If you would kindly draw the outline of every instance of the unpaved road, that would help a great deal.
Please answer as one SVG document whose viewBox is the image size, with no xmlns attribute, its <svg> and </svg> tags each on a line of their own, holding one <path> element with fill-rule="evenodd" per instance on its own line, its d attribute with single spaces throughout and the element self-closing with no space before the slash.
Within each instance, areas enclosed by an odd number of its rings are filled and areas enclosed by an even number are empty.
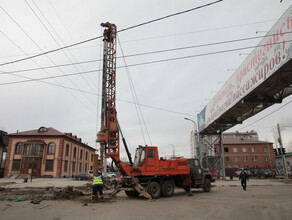
<svg viewBox="0 0 292 220">
<path fill-rule="evenodd" d="M 59 201 L 45 200 L 38 204 L 33 204 L 28 201 L 18 202 L 0 201 L 0 220 L 13 219 L 43 219 L 59 220 L 68 219 L 204 219 L 209 220 L 214 219 L 218 220 L 233 219 L 239 220 L 244 219 L 263 219 L 267 220 L 272 219 L 279 220 L 291 219 L 292 213 L 292 184 L 280 184 L 282 185 L 248 186 L 248 191 L 244 191 L 238 186 L 220 186 L 214 187 L 210 193 L 204 193 L 200 190 L 193 190 L 194 196 L 188 197 L 184 191 L 180 190 L 176 190 L 174 197 L 168 198 L 161 198 L 157 200 L 149 201 L 143 198 L 132 199 L 125 197 L 123 191 L 119 193 L 117 199 L 110 201 L 93 203 L 89 201 L 88 197 L 84 197 L 78 200 L 72 201 Z"/>
</svg>

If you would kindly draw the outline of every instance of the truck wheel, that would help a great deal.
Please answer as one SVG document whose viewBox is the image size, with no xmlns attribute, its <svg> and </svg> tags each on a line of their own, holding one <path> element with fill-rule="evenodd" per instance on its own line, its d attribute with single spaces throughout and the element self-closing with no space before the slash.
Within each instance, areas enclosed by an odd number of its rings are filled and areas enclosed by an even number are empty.
<svg viewBox="0 0 292 220">
<path fill-rule="evenodd" d="M 203 188 L 204 192 L 210 192 L 211 190 L 211 182 L 207 177 L 204 182 Z"/>
<path fill-rule="evenodd" d="M 166 197 L 170 197 L 173 196 L 174 192 L 174 186 L 172 182 L 171 181 L 167 181 L 163 183 L 161 188 L 162 194 L 162 196 Z"/>
<path fill-rule="evenodd" d="M 147 191 L 149 195 L 150 195 L 152 199 L 156 199 L 160 197 L 161 191 L 160 185 L 156 182 L 151 182 L 148 187 L 148 190 Z"/>
<path fill-rule="evenodd" d="M 125 193 L 128 197 L 132 198 L 137 197 L 141 194 L 137 191 L 125 191 Z"/>
</svg>

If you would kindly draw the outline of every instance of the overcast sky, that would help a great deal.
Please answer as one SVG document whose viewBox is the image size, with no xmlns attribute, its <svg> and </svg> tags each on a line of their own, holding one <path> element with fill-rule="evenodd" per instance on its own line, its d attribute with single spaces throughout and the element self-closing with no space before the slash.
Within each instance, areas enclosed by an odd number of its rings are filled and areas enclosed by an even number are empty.
<svg viewBox="0 0 292 220">
<path fill-rule="evenodd" d="M 137 146 L 146 144 L 158 146 L 162 157 L 171 155 L 174 147 L 177 155 L 190 157 L 190 133 L 194 126 L 192 122 L 184 120 L 185 116 L 196 121 L 196 116 L 222 86 L 221 82 L 226 81 L 241 64 L 252 49 L 238 50 L 226 53 L 204 54 L 233 49 L 256 46 L 269 29 L 273 26 L 291 4 L 291 0 L 224 0 L 224 1 L 186 13 L 118 33 L 119 41 L 117 48 L 117 56 L 122 57 L 121 48 L 126 58 L 117 58 L 117 111 L 121 127 L 132 154 Z M 0 97 L 1 102 L 0 129 L 11 133 L 36 129 L 42 126 L 52 127 L 62 132 L 71 132 L 93 147 L 97 146 L 95 142 L 96 134 L 100 127 L 98 115 L 100 111 L 99 101 L 100 73 L 102 52 L 100 46 L 102 42 L 100 38 L 83 44 L 24 61 L 3 65 L 2 64 L 100 36 L 103 31 L 99 23 L 106 22 L 115 23 L 120 30 L 161 17 L 207 4 L 217 0 L 150 0 L 146 1 L 128 0 L 119 1 L 105 0 L 1 0 L 0 17 L 0 72 Z M 273 128 L 279 123 L 284 126 L 292 126 L 291 110 L 292 104 L 288 104 L 279 110 L 275 110 L 289 102 L 292 98 L 288 96 L 282 104 L 278 104 L 245 121 L 242 125 L 233 127 L 228 131 L 257 131 L 261 140 L 274 142 Z M 252 40 L 223 44 L 135 56 L 130 55 L 233 40 L 253 37 L 258 37 Z M 134 85 L 135 90 L 143 116 L 138 119 L 129 82 Z M 286 127 L 282 134 L 284 144 L 292 142 L 291 134 L 292 128 Z M 16 83 L 22 80 L 59 76 L 60 77 L 35 81 Z M 89 63 L 61 66 L 56 65 L 79 63 L 85 61 L 94 61 Z M 276 111 L 268 117 L 260 119 L 272 111 Z M 192 56 L 192 58 L 172 59 Z M 76 75 L 66 76 L 73 73 L 80 73 Z M 253 121 L 259 121 L 249 126 Z M 26 70 L 35 68 L 38 70 Z M 128 69 L 123 67 L 129 65 Z M 146 132 L 144 121 L 147 127 Z"/>
</svg>

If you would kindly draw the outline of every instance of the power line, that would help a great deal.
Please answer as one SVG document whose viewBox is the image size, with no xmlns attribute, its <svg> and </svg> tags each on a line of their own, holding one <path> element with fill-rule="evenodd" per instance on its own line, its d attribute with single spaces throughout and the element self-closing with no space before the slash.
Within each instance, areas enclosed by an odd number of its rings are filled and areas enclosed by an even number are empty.
<svg viewBox="0 0 292 220">
<path fill-rule="evenodd" d="M 240 129 L 237 129 L 239 130 L 237 131 L 242 130 L 260 121 L 269 116 L 277 111 L 281 109 L 292 102 L 292 100 L 290 100 L 290 101 L 276 109 L 268 114 L 253 122 Z"/>
<path fill-rule="evenodd" d="M 193 55 L 185 56 L 181 57 L 171 58 L 160 60 L 146 62 L 133 64 L 127 65 L 127 68 L 128 67 L 132 67 L 137 66 L 146 65 L 164 62 L 179 60 L 191 58 L 199 57 L 203 56 L 212 55 L 230 52 L 239 51 L 237 50 L 251 49 L 257 47 L 263 47 L 267 45 L 255 45 L 257 46 L 244 47 L 226 50 L 217 51 Z M 101 70 L 95 69 L 93 70 L 91 70 L 77 73 L 73 73 L 64 75 L 60 75 L 51 77 L 45 77 L 36 79 L 19 81 L 10 82 L 4 83 L 0 83 L 0 87 L 2 85 L 8 85 L 12 84 L 29 82 L 37 80 L 42 80 L 56 78 L 60 78 L 66 76 L 72 76 L 80 74 L 84 74 L 91 73 L 98 71 L 102 71 Z M 283 44 L 282 40 L 281 42 L 273 43 L 268 44 L 270 45 Z M 120 68 L 125 68 L 126 66 L 118 66 L 117 69 Z M 288 40 L 284 42 L 292 42 L 292 40 Z M 10 74 L 10 72 L 5 72 L 5 74 Z"/>
<path fill-rule="evenodd" d="M 148 138 L 150 142 L 150 145 L 152 145 L 152 143 L 145 120 L 143 114 L 143 113 L 139 104 L 138 96 L 137 95 L 133 81 L 128 67 L 127 66 L 126 60 L 124 54 L 119 37 L 118 39 L 118 43 L 119 41 L 120 48 L 123 58 L 124 63 L 126 67 L 126 72 L 128 77 L 131 93 L 132 91 L 133 101 L 138 105 L 135 105 L 136 109 L 136 114 L 137 114 L 140 127 L 142 135 L 144 142 L 145 146 L 147 142 L 145 138 L 143 128 L 141 122 L 140 117 L 141 114 L 141 118 L 147 134 Z M 140 112 L 140 115 L 139 114 Z"/>
<path fill-rule="evenodd" d="M 173 34 L 157 36 L 145 38 L 135 39 L 133 40 L 123 41 L 120 43 L 126 43 L 140 41 L 155 39 L 157 39 L 171 37 L 182 35 L 186 35 L 191 34 L 205 32 L 211 31 L 218 30 L 233 28 L 237 27 L 246 26 L 254 24 L 264 23 L 274 21 L 280 20 L 278 19 L 271 19 L 269 20 L 268 20 L 253 22 L 242 24 L 232 25 L 230 26 L 213 28 L 200 30 Z M 91 46 L 72 48 L 68 49 L 69 50 L 77 50 L 95 47 L 99 47 L 102 45 L 100 44 L 96 45 L 93 45 Z M 24 56 L 22 55 L 12 55 L 10 56 L 4 56 L 0 57 L 1 58 L 6 58 Z M 56 12 L 54 8 L 53 8 L 55 12 L 58 16 L 59 17 L 58 13 Z M 61 22 L 65 28 L 66 30 L 66 28 L 61 20 Z M 37 54 L 35 53 L 31 53 L 30 56 L 32 56 L 32 54 Z M 281 18 L 283 19 L 287 19 L 286 16 L 285 18 Z M 67 31 L 69 34 L 68 30 Z"/>
<path fill-rule="evenodd" d="M 274 36 L 272 33 L 271 35 L 267 35 L 252 37 L 236 39 L 225 41 L 215 42 L 204 44 L 195 45 L 183 47 L 167 49 L 163 50 L 154 51 L 139 53 L 135 54 L 125 55 L 124 57 L 135 57 L 144 55 L 148 55 L 152 54 L 169 52 L 173 51 L 189 49 L 201 47 L 211 46 L 223 44 L 238 42 L 243 41 L 251 40 L 265 37 Z M 47 66 L 39 68 L 34 68 L 19 70 L 11 71 L 7 71 L 3 74 L 13 73 L 22 72 L 33 71 L 41 69 L 45 69 L 58 67 L 62 67 L 74 65 L 79 64 L 85 64 L 94 62 L 98 62 L 103 61 L 100 59 L 96 59 L 92 60 L 84 61 L 79 62 L 62 64 L 50 66 Z M 288 34 L 292 33 L 292 32 L 285 32 L 282 34 Z M 123 58 L 123 56 L 120 56 L 116 58 L 118 59 Z M 243 48 L 246 49 L 250 49 L 251 47 L 247 48 Z M 252 48 L 253 48 L 257 46 L 252 46 Z M 240 50 L 241 48 L 237 49 Z"/>
<path fill-rule="evenodd" d="M 26 3 L 29 7 L 40 22 L 46 30 L 50 35 L 57 45 L 60 47 L 60 45 L 55 38 L 51 33 L 43 22 L 26 0 L 25 1 Z M 21 29 L 26 35 L 27 36 L 31 39 L 38 48 L 43 52 L 43 51 L 39 45 L 34 41 L 32 39 L 20 26 L 11 16 L 9 16 Z M 76 87 L 78 88 L 78 85 L 70 78 L 68 78 L 71 83 Z M 56 63 L 47 55 L 46 56 L 56 67 Z M 90 102 L 94 105 L 95 105 L 94 102 L 90 99 L 84 94 L 83 94 L 88 100 Z M 60 72 L 64 75 L 66 75 L 61 68 L 57 67 Z M 71 61 L 67 54 L 66 54 L 64 50 L 62 50 L 62 51 L 69 60 L 70 61 Z M 8 15 L 10 15 L 7 12 L 5 13 Z M 78 68 L 77 71 L 79 71 Z M 82 74 L 81 76 L 83 77 Z"/>
<path fill-rule="evenodd" d="M 72 47 L 89 42 L 95 40 L 102 38 L 104 36 L 100 36 L 92 38 L 82 41 L 72 44 L 58 48 L 44 52 L 28 57 L 12 61 L 0 64 L 0 66 L 2 66 L 19 62 L 34 58 L 51 53 L 66 49 Z M 180 15 L 186 13 L 212 5 L 220 2 L 224 0 L 219 0 L 214 2 L 213 2 L 200 6 L 190 9 L 176 13 L 172 14 L 159 18 L 151 20 L 146 22 L 131 26 L 132 27 L 125 28 L 118 31 L 116 32 L 122 32 L 135 28 L 145 25 L 162 20 L 175 16 Z M 3 11 L 6 12 L 3 8 L 4 7 L 0 6 Z"/>
<path fill-rule="evenodd" d="M 17 22 L 0 4 L 0 7 L 5 13 L 18 27 L 37 47 L 42 51 L 41 47 L 29 36 L 26 32 Z M 25 54 L 27 53 L 12 40 L 6 35 L 1 31 L 2 34 L 13 44 L 20 50 Z M 90 109 L 85 103 L 72 93 L 71 92 L 67 90 L 70 94 L 72 96 L 77 100 L 83 105 Z M 54 77 L 51 76 L 51 74 L 44 69 L 40 67 L 40 65 L 34 60 L 31 61 L 33 62 L 38 66 L 45 72 L 50 76 L 58 83 L 61 84 L 61 83 L 57 81 Z M 51 61 L 52 63 L 56 65 L 51 58 L 47 56 Z M 65 75 L 64 72 L 63 73 L 61 69 L 59 69 L 63 74 L 64 75 Z M 70 77 L 69 80 L 71 80 Z M 23 78 L 25 78 L 24 76 Z"/>
<path fill-rule="evenodd" d="M 33 3 L 43 17 L 47 23 L 51 28 L 55 34 L 61 42 L 64 47 L 66 45 L 54 28 L 50 23 L 46 17 L 34 1 L 35 0 L 32 0 Z M 30 8 L 36 16 L 38 19 L 42 24 L 50 35 L 54 40 L 59 47 L 60 47 L 60 45 L 57 40 L 56 40 L 52 34 L 48 29 L 45 24 L 44 24 L 40 18 L 26 0 L 25 1 Z M 70 57 L 69 57 L 65 51 L 66 50 L 62 50 L 62 51 L 64 54 L 72 64 L 77 71 L 79 72 L 79 70 L 76 66 L 72 61 Z M 95 91 L 94 89 L 89 83 L 83 75 L 80 75 L 91 89 L 93 90 L 91 91 Z M 77 60 L 73 54 L 68 50 L 67 50 L 68 52 L 75 60 L 77 63 Z M 83 71 L 82 67 L 81 68 Z"/>
</svg>

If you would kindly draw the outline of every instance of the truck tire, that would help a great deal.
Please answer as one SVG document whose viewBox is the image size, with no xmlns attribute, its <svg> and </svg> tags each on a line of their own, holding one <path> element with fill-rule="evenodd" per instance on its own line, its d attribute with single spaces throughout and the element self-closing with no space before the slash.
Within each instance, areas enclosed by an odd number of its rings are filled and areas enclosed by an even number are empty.
<svg viewBox="0 0 292 220">
<path fill-rule="evenodd" d="M 150 195 L 152 199 L 156 199 L 160 197 L 161 191 L 160 185 L 156 182 L 155 183 L 154 181 L 150 183 L 147 190 L 148 194 Z"/>
<path fill-rule="evenodd" d="M 139 197 L 140 193 L 137 191 L 125 191 L 125 193 L 128 197 L 132 198 L 136 197 L 134 198 Z"/>
<path fill-rule="evenodd" d="M 204 192 L 210 192 L 211 190 L 211 183 L 210 179 L 206 178 L 205 179 L 203 187 Z"/>
<path fill-rule="evenodd" d="M 174 185 L 171 181 L 167 180 L 169 181 L 165 181 L 162 185 L 161 190 L 162 196 L 166 197 L 170 197 L 173 196 L 174 192 Z"/>
</svg>

